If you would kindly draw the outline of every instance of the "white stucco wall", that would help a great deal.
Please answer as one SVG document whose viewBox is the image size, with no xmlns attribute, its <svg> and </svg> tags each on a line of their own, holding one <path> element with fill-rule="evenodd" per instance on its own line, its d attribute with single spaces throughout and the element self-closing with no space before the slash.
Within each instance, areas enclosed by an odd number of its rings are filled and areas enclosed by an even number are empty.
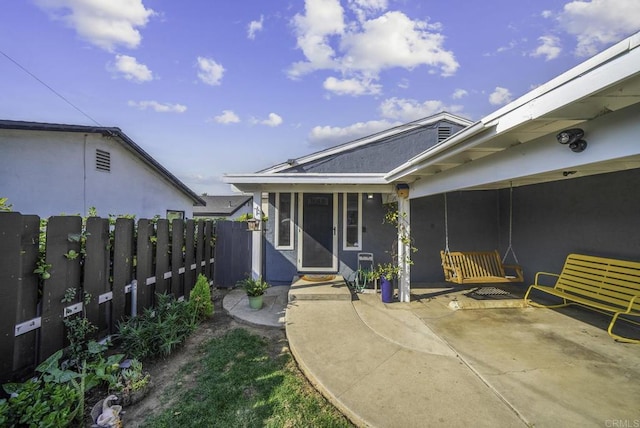
<svg viewBox="0 0 640 428">
<path fill-rule="evenodd" d="M 13 210 L 26 214 L 36 214 L 42 217 L 63 214 L 87 214 L 89 207 L 96 207 L 100 216 L 111 214 L 135 214 L 137 218 L 149 218 L 159 214 L 164 219 L 167 210 L 184 211 L 187 218 L 192 218 L 193 200 L 144 163 L 141 159 L 125 148 L 119 139 L 84 133 L 35 131 L 0 130 L 0 197 L 8 197 Z M 111 153 L 111 172 L 96 170 L 96 148 Z"/>
</svg>

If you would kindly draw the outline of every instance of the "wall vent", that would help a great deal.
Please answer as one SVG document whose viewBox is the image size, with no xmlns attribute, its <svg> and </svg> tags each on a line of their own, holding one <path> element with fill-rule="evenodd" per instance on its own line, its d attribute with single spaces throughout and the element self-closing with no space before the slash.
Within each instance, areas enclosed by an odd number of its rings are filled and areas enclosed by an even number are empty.
<svg viewBox="0 0 640 428">
<path fill-rule="evenodd" d="M 445 140 L 450 137 L 451 133 L 451 128 L 447 127 L 439 127 L 438 130 L 438 142 L 444 141 Z"/>
<path fill-rule="evenodd" d="M 96 148 L 96 169 L 101 171 L 110 172 L 111 166 L 110 156 L 110 152 L 104 151 Z"/>
</svg>

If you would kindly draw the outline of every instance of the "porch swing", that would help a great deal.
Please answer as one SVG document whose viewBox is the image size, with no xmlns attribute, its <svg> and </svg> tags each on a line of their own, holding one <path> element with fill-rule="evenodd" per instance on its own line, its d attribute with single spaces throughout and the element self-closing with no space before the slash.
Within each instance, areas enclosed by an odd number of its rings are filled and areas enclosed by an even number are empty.
<svg viewBox="0 0 640 428">
<path fill-rule="evenodd" d="M 447 193 L 444 194 L 445 232 L 445 249 L 440 252 L 445 280 L 458 284 L 497 283 L 520 283 L 524 281 L 522 268 L 518 265 L 518 261 L 512 246 L 512 229 L 513 187 L 511 184 L 510 189 L 509 234 L 509 245 L 502 260 L 497 250 L 483 252 L 479 251 L 468 252 L 456 251 L 450 251 L 449 246 L 448 221 Z M 516 264 L 512 265 L 503 264 L 510 252 Z M 505 274 L 508 269 L 510 275 Z"/>
</svg>

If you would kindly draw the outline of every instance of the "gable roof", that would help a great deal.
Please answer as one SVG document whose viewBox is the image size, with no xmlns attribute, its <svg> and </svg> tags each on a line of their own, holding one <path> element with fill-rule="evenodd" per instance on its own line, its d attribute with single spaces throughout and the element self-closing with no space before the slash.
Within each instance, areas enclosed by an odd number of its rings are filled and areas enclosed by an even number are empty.
<svg viewBox="0 0 640 428">
<path fill-rule="evenodd" d="M 0 120 L 0 129 L 35 131 L 62 132 L 95 133 L 111 137 L 120 142 L 123 147 L 139 159 L 184 194 L 193 200 L 195 206 L 203 205 L 206 203 L 200 197 L 158 162 L 126 135 L 120 128 L 114 127 L 98 127 L 90 126 L 46 123 L 22 121 Z"/>
<path fill-rule="evenodd" d="M 299 167 L 309 164 L 316 161 L 356 149 L 376 142 L 421 128 L 428 127 L 442 121 L 447 121 L 465 127 L 471 125 L 472 122 L 462 117 L 445 112 L 443 112 L 411 122 L 403 124 L 345 143 L 338 145 L 295 159 L 290 159 L 283 163 L 275 165 L 257 172 L 260 173 L 276 173 L 288 170 L 294 166 Z"/>
<path fill-rule="evenodd" d="M 420 185 L 435 179 L 444 180 L 460 169 L 472 170 L 475 163 L 486 167 L 490 159 L 499 159 L 503 164 L 508 159 L 515 163 L 516 157 L 508 158 L 508 152 L 533 153 L 531 144 L 536 145 L 548 144 L 555 140 L 555 134 L 564 129 L 589 126 L 587 121 L 601 124 L 608 121 L 604 117 L 609 114 L 619 112 L 640 102 L 640 32 L 618 43 L 485 117 L 464 130 L 422 153 L 385 175 L 388 182 L 399 181 L 414 182 L 421 179 Z M 571 156 L 570 163 L 557 157 L 545 159 L 546 169 L 541 168 L 525 176 L 521 167 L 511 169 L 510 175 L 476 187 L 485 189 L 537 183 L 557 180 L 559 168 L 578 165 L 582 167 L 581 175 L 609 172 L 640 166 L 640 155 L 633 155 L 629 149 L 625 154 L 615 149 L 607 153 L 603 150 L 596 159 L 594 150 L 587 150 L 581 157 Z M 431 191 L 444 191 L 449 185 Z M 614 160 L 618 155 L 624 162 Z"/>
<path fill-rule="evenodd" d="M 231 216 L 247 203 L 252 200 L 252 196 L 241 195 L 221 196 L 207 196 L 209 195 L 200 197 L 206 202 L 206 206 L 194 207 L 193 212 L 193 216 L 204 217 L 214 217 Z"/>
<path fill-rule="evenodd" d="M 245 192 L 253 192 L 263 189 L 278 191 L 292 185 L 319 188 L 330 185 L 348 188 L 349 186 L 358 185 L 361 191 L 381 192 L 381 186 L 388 187 L 389 183 L 384 177 L 387 171 L 375 172 L 301 172 L 291 170 L 294 166 L 299 168 L 355 150 L 376 144 L 385 140 L 402 136 L 420 129 L 431 127 L 439 122 L 448 122 L 464 128 L 473 122 L 463 118 L 446 112 L 442 112 L 425 118 L 401 125 L 355 140 L 276 165 L 256 173 L 240 174 L 225 174 L 222 180 Z"/>
</svg>

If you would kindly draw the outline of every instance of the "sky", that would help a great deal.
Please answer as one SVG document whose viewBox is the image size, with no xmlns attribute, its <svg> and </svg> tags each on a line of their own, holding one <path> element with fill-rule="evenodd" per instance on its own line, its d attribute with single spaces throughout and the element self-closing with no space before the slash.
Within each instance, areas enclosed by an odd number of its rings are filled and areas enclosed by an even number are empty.
<svg viewBox="0 0 640 428">
<path fill-rule="evenodd" d="M 233 193 L 231 187 L 221 181 L 224 173 L 250 173 L 405 123 L 445 111 L 476 121 L 640 29 L 640 0 L 279 0 L 239 0 L 229 1 L 187 0 L 5 0 L 0 17 L 0 119 L 117 127 L 198 194 L 221 195 Z"/>
</svg>

